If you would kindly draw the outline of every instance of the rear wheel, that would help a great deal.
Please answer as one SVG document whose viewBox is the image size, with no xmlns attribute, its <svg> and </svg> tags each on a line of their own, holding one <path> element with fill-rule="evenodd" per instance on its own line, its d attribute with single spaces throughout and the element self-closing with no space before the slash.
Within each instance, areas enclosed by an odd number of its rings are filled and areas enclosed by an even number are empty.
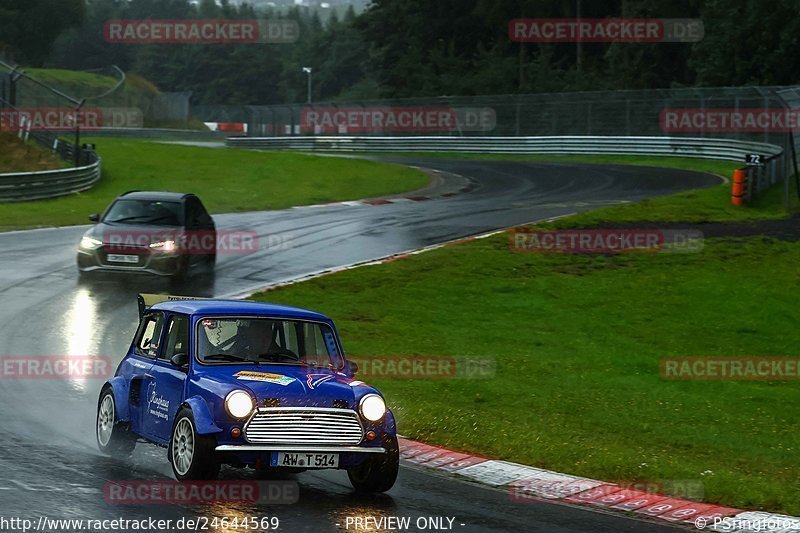
<svg viewBox="0 0 800 533">
<path fill-rule="evenodd" d="M 101 393 L 98 405 L 96 429 L 96 434 L 98 446 L 101 452 L 107 455 L 129 455 L 135 447 L 136 441 L 135 435 L 131 433 L 127 424 L 119 422 L 117 418 L 115 401 L 112 389 L 107 385 Z"/>
<path fill-rule="evenodd" d="M 217 478 L 220 470 L 220 463 L 215 451 L 216 439 L 209 435 L 199 435 L 196 430 L 195 422 L 191 409 L 183 408 L 177 415 L 169 447 L 169 456 L 175 478 L 181 481 L 188 480 L 212 480 Z"/>
<path fill-rule="evenodd" d="M 348 468 L 348 475 L 352 485 L 358 492 L 385 492 L 392 488 L 395 483 L 399 469 L 399 448 L 397 438 L 392 437 L 385 442 L 386 453 L 374 457 L 369 456 L 360 466 Z"/>
</svg>

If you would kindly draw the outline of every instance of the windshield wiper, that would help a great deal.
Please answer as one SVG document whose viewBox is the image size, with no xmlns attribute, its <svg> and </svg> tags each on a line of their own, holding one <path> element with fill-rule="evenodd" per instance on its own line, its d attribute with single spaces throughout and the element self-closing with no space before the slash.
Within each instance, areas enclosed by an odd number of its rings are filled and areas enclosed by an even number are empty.
<svg viewBox="0 0 800 533">
<path fill-rule="evenodd" d="M 117 219 L 113 220 L 104 220 L 105 223 L 109 223 L 111 224 L 130 221 L 133 220 L 147 217 L 147 215 L 139 215 L 135 216 L 130 216 Z"/>
<path fill-rule="evenodd" d="M 202 357 L 203 361 L 215 360 L 219 360 L 239 362 L 244 362 L 248 360 L 239 357 L 234 355 L 221 353 L 214 354 L 206 355 Z"/>
<path fill-rule="evenodd" d="M 145 219 L 143 220 L 139 220 L 140 223 L 145 225 L 149 224 L 153 224 L 157 222 L 166 220 L 170 221 L 169 226 L 177 226 L 179 225 L 173 216 L 169 215 L 165 215 L 151 218 L 148 218 L 148 215 L 139 215 L 133 216 L 125 217 L 113 220 L 105 220 L 104 222 L 111 224 L 134 221 L 140 219 Z"/>
</svg>

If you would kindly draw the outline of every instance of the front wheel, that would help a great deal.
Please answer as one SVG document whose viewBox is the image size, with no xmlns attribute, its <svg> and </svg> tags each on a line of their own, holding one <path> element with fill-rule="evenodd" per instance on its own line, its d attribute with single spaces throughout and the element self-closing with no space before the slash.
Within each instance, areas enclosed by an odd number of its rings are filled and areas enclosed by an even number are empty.
<svg viewBox="0 0 800 533">
<path fill-rule="evenodd" d="M 199 435 L 196 430 L 196 426 L 192 411 L 188 408 L 183 408 L 177 415 L 169 447 L 169 456 L 175 478 L 181 481 L 192 480 L 213 480 L 217 478 L 220 470 L 220 463 L 215 451 L 216 441 L 214 437 L 209 435 Z"/>
<path fill-rule="evenodd" d="M 360 466 L 348 468 L 348 475 L 352 485 L 358 492 L 385 492 L 392 488 L 396 481 L 399 469 L 399 448 L 397 438 L 392 437 L 385 442 L 386 453 L 375 457 L 368 457 Z"/>
<path fill-rule="evenodd" d="M 111 456 L 130 455 L 135 447 L 136 439 L 126 424 L 119 422 L 117 418 L 115 401 L 112 389 L 107 385 L 101 393 L 98 405 L 96 429 L 96 435 L 98 446 L 101 452 Z"/>
</svg>

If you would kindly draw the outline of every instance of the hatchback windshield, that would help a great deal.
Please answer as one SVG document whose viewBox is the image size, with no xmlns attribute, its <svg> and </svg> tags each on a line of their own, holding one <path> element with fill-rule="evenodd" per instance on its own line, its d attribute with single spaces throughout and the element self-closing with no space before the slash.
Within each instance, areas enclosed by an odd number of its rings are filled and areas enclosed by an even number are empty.
<svg viewBox="0 0 800 533">
<path fill-rule="evenodd" d="M 118 200 L 110 208 L 102 221 L 109 223 L 166 226 L 180 226 L 182 222 L 182 204 L 177 202 L 171 202 L 147 200 Z"/>
<path fill-rule="evenodd" d="M 198 325 L 197 357 L 200 362 L 213 364 L 222 363 L 257 363 L 298 365 L 340 369 L 342 361 L 332 328 L 321 323 L 303 321 L 259 318 L 207 318 L 201 320 Z"/>
</svg>

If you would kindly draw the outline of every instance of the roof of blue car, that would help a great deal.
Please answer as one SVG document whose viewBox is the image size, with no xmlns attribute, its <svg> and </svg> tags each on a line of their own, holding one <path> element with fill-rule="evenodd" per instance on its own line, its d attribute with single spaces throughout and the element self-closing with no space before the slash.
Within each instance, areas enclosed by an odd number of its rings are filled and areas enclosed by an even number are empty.
<svg viewBox="0 0 800 533">
<path fill-rule="evenodd" d="M 192 315 L 213 315 L 238 314 L 276 316 L 316 320 L 331 320 L 327 317 L 319 313 L 295 307 L 259 302 L 238 300 L 196 299 L 198 300 L 173 300 L 163 302 L 153 305 L 151 309 L 157 309 Z"/>
</svg>

